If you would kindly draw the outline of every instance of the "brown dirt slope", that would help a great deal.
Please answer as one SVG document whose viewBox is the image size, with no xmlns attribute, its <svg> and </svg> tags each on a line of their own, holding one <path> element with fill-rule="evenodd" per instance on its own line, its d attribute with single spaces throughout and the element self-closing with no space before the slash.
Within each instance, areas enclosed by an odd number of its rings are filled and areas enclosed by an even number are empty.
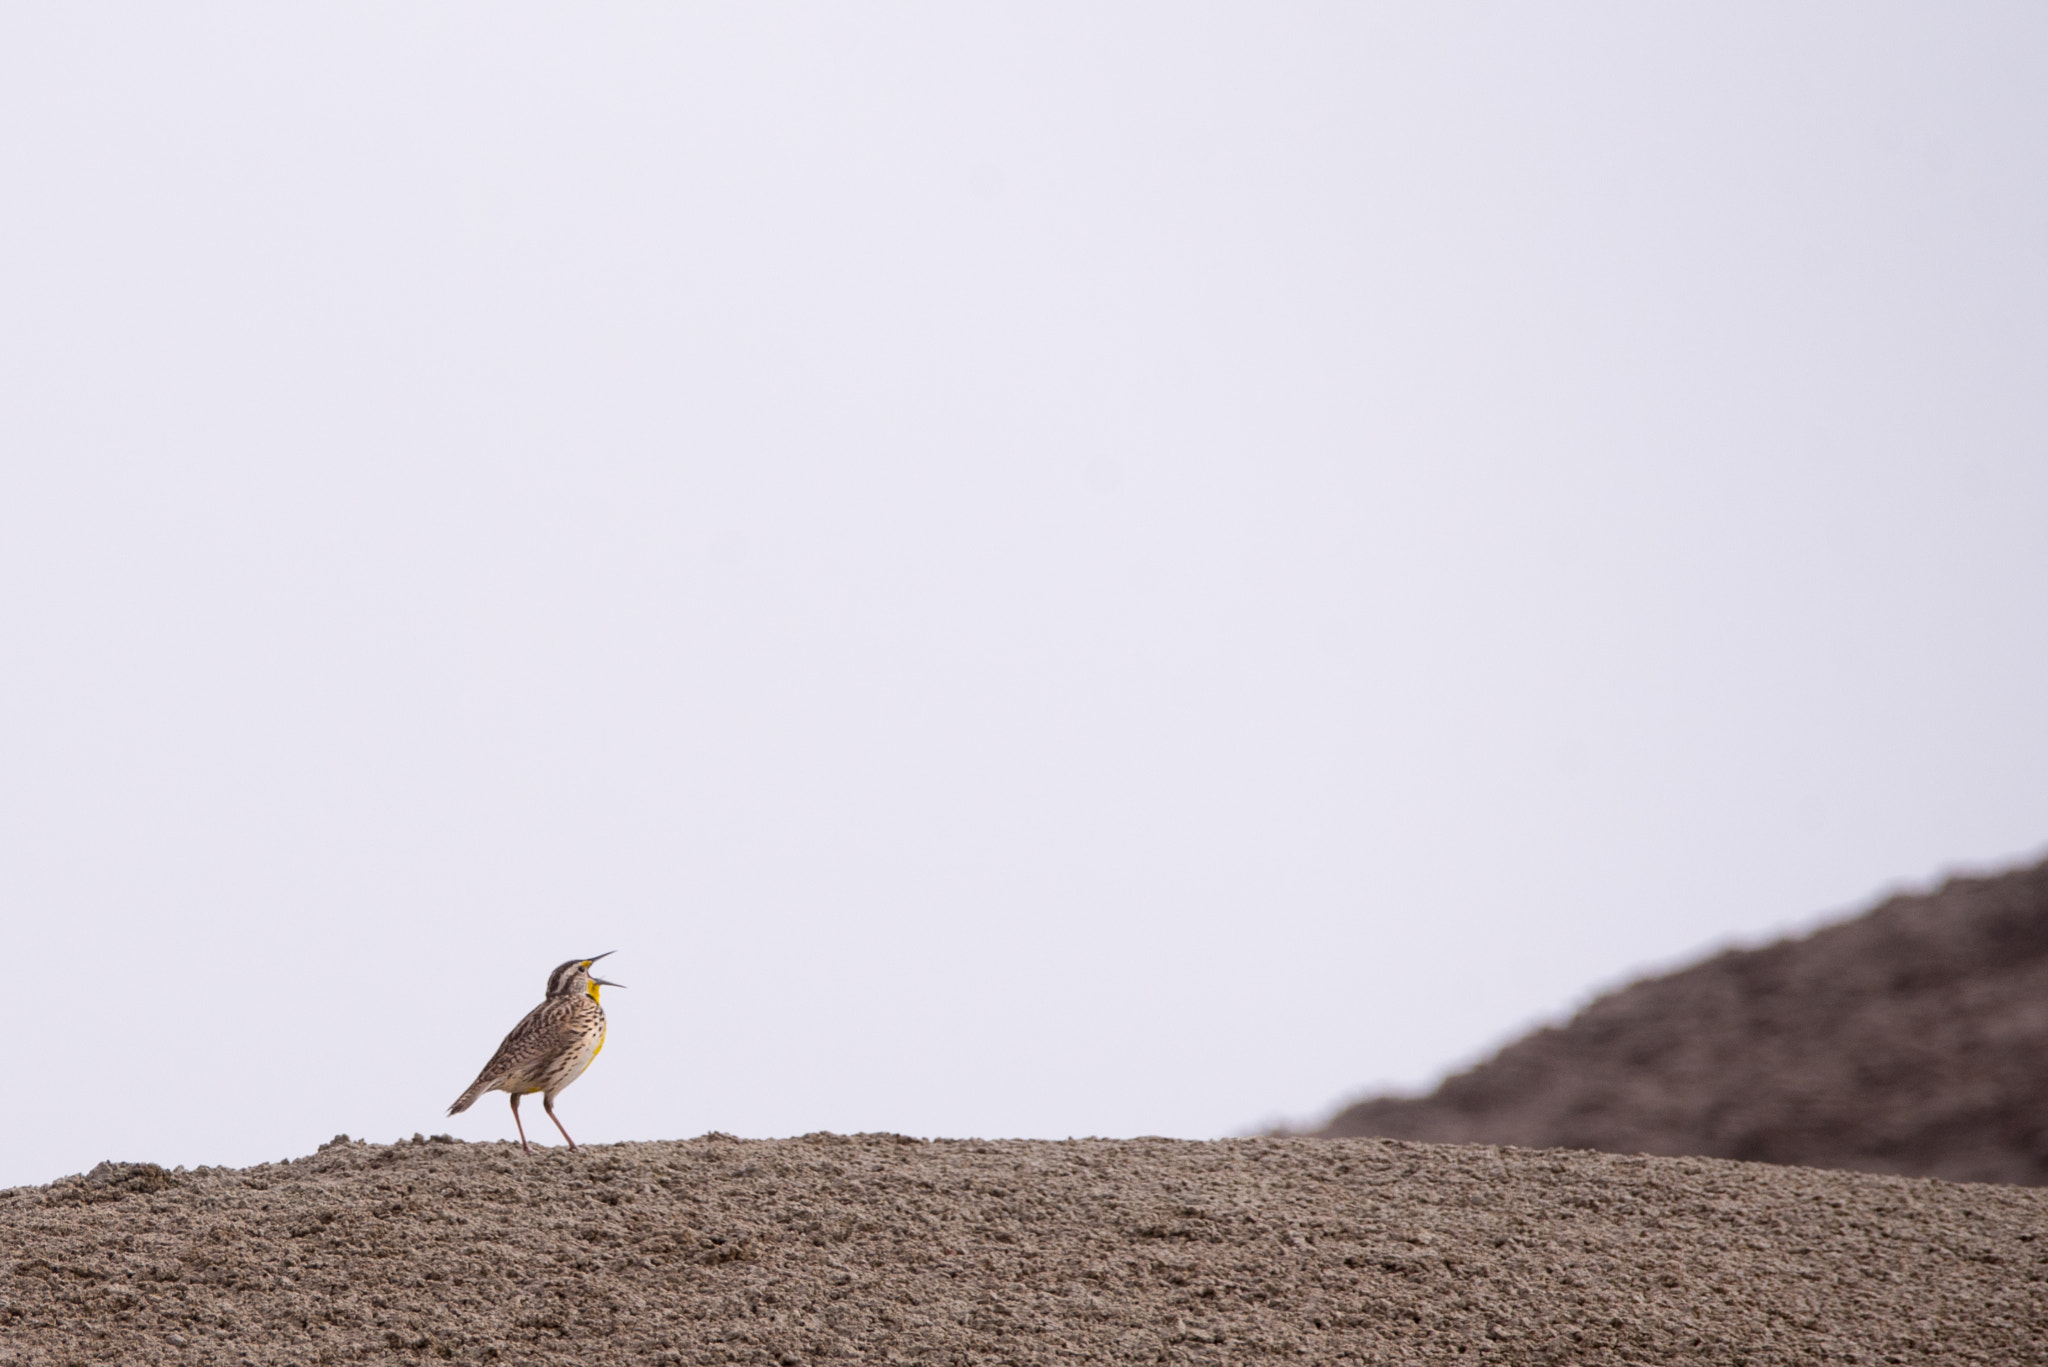
<svg viewBox="0 0 2048 1367">
<path fill-rule="evenodd" d="M 335 1143 L 311 1158 L 238 1171 L 110 1165 L 48 1187 L 0 1192 L 0 1363 L 289 1363 L 437 1361 L 535 1363 L 1323 1363 L 2048 1363 L 2048 1192 L 1719 1161 L 1319 1139 L 943 1142 L 816 1135 L 791 1140 L 646 1143 L 523 1155 L 512 1145 Z"/>
<path fill-rule="evenodd" d="M 1541 1029 L 1423 1097 L 1370 1099 L 1338 1113 L 1321 1134 L 1708 1156 L 2007 1183 L 2048 1184 L 2048 863 L 1993 878 L 1955 879 L 1931 895 L 1898 897 L 1853 920 L 1761 948 L 1725 953 L 1687 969 L 1632 985 L 1593 1002 L 1562 1027 Z"/>
</svg>

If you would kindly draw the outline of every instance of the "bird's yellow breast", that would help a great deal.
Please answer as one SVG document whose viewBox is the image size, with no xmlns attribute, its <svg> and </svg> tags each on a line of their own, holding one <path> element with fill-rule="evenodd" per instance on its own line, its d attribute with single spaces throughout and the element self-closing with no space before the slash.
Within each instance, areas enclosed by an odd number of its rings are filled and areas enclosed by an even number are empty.
<svg viewBox="0 0 2048 1367">
<path fill-rule="evenodd" d="M 588 984 L 588 993 L 593 1002 L 601 1004 L 599 996 L 600 986 L 597 982 L 593 981 Z M 605 1035 L 605 1027 L 601 1025 L 598 1041 L 591 1054 L 592 1061 L 602 1049 Z"/>
</svg>

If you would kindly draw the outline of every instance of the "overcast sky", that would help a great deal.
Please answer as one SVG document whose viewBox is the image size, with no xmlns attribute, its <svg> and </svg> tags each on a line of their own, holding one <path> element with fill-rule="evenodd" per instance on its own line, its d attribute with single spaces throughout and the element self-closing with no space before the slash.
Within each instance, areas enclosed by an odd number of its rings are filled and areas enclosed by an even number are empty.
<svg viewBox="0 0 2048 1367">
<path fill-rule="evenodd" d="M 235 1165 L 304 1153 L 334 1134 L 510 1136 L 503 1097 L 442 1117 L 560 960 L 615 949 L 607 1050 L 558 1107 L 579 1141 L 866 1130 L 952 1135 L 1219 1135 L 1434 1078 L 1630 975 L 1860 909 L 1885 891 L 2039 856 L 2048 825 L 2048 12 L 2037 5 L 532 6 L 13 6 L 0 22 L 0 908 L 15 989 L 1 1183 L 41 1182 L 107 1158 Z"/>
</svg>

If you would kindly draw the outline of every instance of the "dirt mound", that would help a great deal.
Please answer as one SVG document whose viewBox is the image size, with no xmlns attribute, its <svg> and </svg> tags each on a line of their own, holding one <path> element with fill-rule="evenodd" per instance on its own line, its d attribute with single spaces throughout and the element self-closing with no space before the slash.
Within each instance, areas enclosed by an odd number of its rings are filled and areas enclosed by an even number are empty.
<svg viewBox="0 0 2048 1367">
<path fill-rule="evenodd" d="M 1727 1158 L 2034 1185 L 2048 1183 L 2048 863 L 1995 878 L 1953 880 L 1932 895 L 1898 897 L 1853 920 L 1758 949 L 1727 952 L 1686 970 L 1643 981 L 1595 1001 L 1564 1026 L 1539 1030 L 1423 1097 L 1371 1099 L 1342 1111 L 1319 1133 Z"/>
<path fill-rule="evenodd" d="M 311 1158 L 239 1171 L 111 1165 L 49 1187 L 0 1192 L 0 1362 L 187 1363 L 397 1361 L 794 1364 L 833 1359 L 924 1363 L 1465 1361 L 1511 1363 L 2047 1361 L 2048 1192 L 1747 1164 L 1354 1140 L 920 1142 L 892 1136 L 816 1136 L 780 1141 L 693 1140 L 521 1155 L 515 1145 L 335 1143 Z"/>
</svg>

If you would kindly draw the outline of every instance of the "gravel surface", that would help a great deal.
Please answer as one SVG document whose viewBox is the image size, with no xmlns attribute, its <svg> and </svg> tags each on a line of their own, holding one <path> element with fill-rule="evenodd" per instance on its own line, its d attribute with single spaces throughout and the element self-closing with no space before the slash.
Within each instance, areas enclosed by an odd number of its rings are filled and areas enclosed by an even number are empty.
<svg viewBox="0 0 2048 1367">
<path fill-rule="evenodd" d="M 1797 939 L 1725 954 L 1602 997 L 1562 1027 L 1539 1030 L 1422 1098 L 1376 1098 L 1338 1113 L 1322 1134 L 1729 1158 L 2020 1184 L 2048 1181 L 2048 863 L 1995 877 L 1954 879 L 1933 894 L 1896 897 L 1861 916 Z"/>
<path fill-rule="evenodd" d="M 1666 1363 L 2048 1362 L 2048 1191 L 1718 1161 L 1328 1139 L 968 1141 L 817 1135 L 773 1142 L 707 1138 L 522 1154 L 514 1144 L 336 1142 L 312 1157 L 238 1171 L 109 1164 L 48 1186 L 0 1192 L 0 1362 L 239 1363 L 439 1360 L 549 1363 L 1066 1362 Z"/>
</svg>

